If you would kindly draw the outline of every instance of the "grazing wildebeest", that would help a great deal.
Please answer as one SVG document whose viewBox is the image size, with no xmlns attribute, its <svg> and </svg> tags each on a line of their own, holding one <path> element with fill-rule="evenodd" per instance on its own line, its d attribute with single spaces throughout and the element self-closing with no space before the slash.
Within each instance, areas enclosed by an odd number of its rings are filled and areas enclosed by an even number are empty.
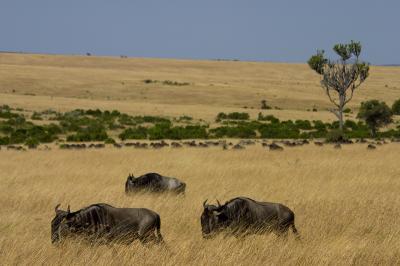
<svg viewBox="0 0 400 266">
<path fill-rule="evenodd" d="M 116 143 L 115 143 L 112 145 L 116 148 L 122 148 L 122 144 Z"/>
<path fill-rule="evenodd" d="M 207 238 L 226 229 L 230 229 L 233 234 L 237 236 L 241 235 L 270 232 L 274 232 L 281 236 L 286 236 L 290 227 L 297 238 L 298 234 L 294 221 L 294 213 L 287 207 L 278 203 L 260 202 L 244 197 L 239 197 L 230 200 L 223 205 L 218 202 L 218 206 L 206 204 L 207 200 L 202 204 L 204 209 L 201 218 L 202 233 L 204 238 Z"/>
<path fill-rule="evenodd" d="M 367 149 L 371 150 L 376 149 L 376 146 L 372 144 L 368 144 Z"/>
<path fill-rule="evenodd" d="M 296 142 L 292 141 L 285 141 L 283 142 L 285 146 L 292 147 L 294 147 L 298 144 Z"/>
<path fill-rule="evenodd" d="M 272 150 L 277 150 L 282 151 L 283 149 L 284 148 L 275 143 L 273 143 L 269 145 L 269 149 Z"/>
<path fill-rule="evenodd" d="M 157 173 L 147 173 L 147 174 L 140 176 L 136 178 L 131 174 L 129 175 L 125 184 L 125 192 L 127 193 L 136 191 L 141 190 L 146 190 L 154 192 L 160 192 L 169 191 L 177 193 L 184 193 L 185 191 L 186 184 L 176 178 L 171 177 L 163 176 Z"/>
<path fill-rule="evenodd" d="M 97 203 L 89 206 L 75 212 L 70 212 L 69 205 L 67 211 L 59 210 L 60 203 L 55 208 L 56 215 L 51 223 L 51 240 L 53 244 L 60 242 L 67 236 L 76 235 L 82 236 L 89 240 L 110 242 L 111 241 L 117 241 L 128 244 L 137 239 L 144 243 L 152 242 L 157 243 L 163 243 L 163 238 L 160 232 L 160 216 L 153 211 L 143 208 L 116 208 L 107 204 L 101 203 Z"/>
<path fill-rule="evenodd" d="M 172 148 L 181 148 L 182 146 L 180 143 L 176 142 L 172 142 L 171 145 Z"/>
<path fill-rule="evenodd" d="M 233 149 L 240 150 L 241 149 L 245 149 L 245 147 L 241 145 L 238 143 L 239 144 L 235 144 L 232 148 Z"/>
<path fill-rule="evenodd" d="M 208 146 L 208 144 L 201 142 L 199 142 L 198 147 L 200 147 L 207 148 Z"/>
<path fill-rule="evenodd" d="M 340 143 L 336 143 L 335 145 L 334 143 L 334 148 L 337 149 L 341 149 L 341 144 Z"/>
</svg>

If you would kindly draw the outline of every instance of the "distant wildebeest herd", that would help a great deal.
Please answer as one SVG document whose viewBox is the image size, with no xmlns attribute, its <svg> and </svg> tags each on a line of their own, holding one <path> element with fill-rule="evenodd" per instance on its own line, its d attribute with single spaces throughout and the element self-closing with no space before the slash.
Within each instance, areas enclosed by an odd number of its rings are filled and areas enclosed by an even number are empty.
<svg viewBox="0 0 400 266">
<path fill-rule="evenodd" d="M 169 143 L 163 140 L 159 141 L 145 142 L 129 142 L 113 143 L 112 146 L 119 149 L 126 147 L 131 147 L 139 149 L 159 149 L 167 147 L 173 148 L 194 147 L 202 148 L 215 147 L 220 147 L 224 150 L 232 149 L 233 150 L 242 150 L 246 148 L 246 146 L 253 145 L 260 143 L 263 147 L 273 151 L 276 150 L 282 150 L 286 147 L 296 147 L 306 145 L 312 143 L 308 140 L 305 139 L 301 140 L 274 140 L 270 142 L 266 140 L 241 140 L 235 144 L 229 141 L 223 140 L 215 140 L 197 141 L 193 140 L 189 141 L 172 141 Z M 336 149 L 341 148 L 341 144 L 355 144 L 353 143 L 367 144 L 367 150 L 376 149 L 376 146 L 386 144 L 390 142 L 395 143 L 395 142 L 399 143 L 400 139 L 396 138 L 389 140 L 381 139 L 375 140 L 357 139 L 353 141 L 352 140 L 348 140 L 336 143 L 333 143 Z M 59 149 L 70 150 L 99 149 L 106 148 L 106 145 L 102 143 L 63 143 L 59 145 Z M 7 150 L 26 151 L 26 148 L 22 145 L 8 145 L 3 147 Z M 323 146 L 328 143 L 316 140 L 312 142 L 317 146 Z M 51 150 L 51 146 L 45 145 L 38 149 L 47 150 Z M 29 147 L 29 149 L 35 149 L 38 147 Z M 2 148 L 0 145 L 0 151 Z"/>
<path fill-rule="evenodd" d="M 107 243 L 112 241 L 120 243 L 130 244 L 135 240 L 140 240 L 143 244 L 148 243 L 162 244 L 164 241 L 161 232 L 161 220 L 160 215 L 153 211 L 145 208 L 117 208 L 105 203 L 96 203 L 74 212 L 70 212 L 70 207 L 66 210 L 59 209 L 60 203 L 55 208 L 55 216 L 51 222 L 51 242 L 56 244 L 71 236 L 80 236 L 91 241 Z M 208 204 L 206 199 L 203 204 L 203 211 L 200 217 L 200 225 L 203 238 L 213 237 L 216 233 L 224 231 L 236 236 L 245 236 L 249 234 L 256 234 L 273 232 L 280 236 L 287 236 L 290 228 L 298 239 L 298 232 L 295 226 L 295 215 L 287 206 L 278 203 L 260 202 L 244 197 L 238 197 L 228 201 L 222 205 L 217 201 L 217 205 Z M 142 191 L 157 192 L 169 192 L 180 194 L 185 194 L 186 184 L 177 178 L 164 176 L 157 173 L 148 173 L 138 177 L 129 174 L 125 184 L 125 190 L 126 194 Z"/>
</svg>

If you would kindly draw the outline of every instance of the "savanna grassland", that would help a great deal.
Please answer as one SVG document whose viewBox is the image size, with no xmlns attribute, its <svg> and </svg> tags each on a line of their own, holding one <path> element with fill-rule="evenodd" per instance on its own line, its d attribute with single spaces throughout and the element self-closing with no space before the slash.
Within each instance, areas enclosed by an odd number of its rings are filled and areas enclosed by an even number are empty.
<svg viewBox="0 0 400 266">
<path fill-rule="evenodd" d="M 318 265 L 324 264 L 343 265 L 400 264 L 400 207 L 400 171 L 398 165 L 400 158 L 400 143 L 392 142 L 367 151 L 366 144 L 343 145 L 342 149 L 333 149 L 332 145 L 316 146 L 312 144 L 298 147 L 287 147 L 282 151 L 271 151 L 258 144 L 239 150 L 224 150 L 220 147 L 172 149 L 168 147 L 160 149 L 113 148 L 109 146 L 103 149 L 63 150 L 50 143 L 51 150 L 40 149 L 23 151 L 0 150 L 0 265 L 62 264 L 67 265 L 277 265 L 285 264 Z M 51 109 L 62 112 L 78 108 L 87 109 L 117 110 L 134 115 L 158 115 L 176 117 L 187 115 L 212 123 L 219 112 L 247 112 L 254 118 L 260 111 L 260 101 L 265 99 L 272 109 L 262 111 L 282 119 L 300 119 L 334 121 L 334 116 L 324 109 L 331 106 L 319 86 L 319 79 L 306 65 L 251 62 L 175 60 L 16 54 L 0 53 L 0 105 L 5 104 L 31 112 Z M 63 210 L 70 204 L 73 211 L 96 202 L 104 202 L 119 207 L 147 207 L 161 215 L 161 230 L 169 250 L 157 246 L 145 247 L 138 243 L 129 246 L 114 244 L 110 246 L 91 245 L 79 239 L 71 239 L 59 247 L 52 246 L 50 239 L 50 222 L 54 215 L 54 206 L 61 202 Z M 262 201 L 280 202 L 290 207 L 296 214 L 296 224 L 302 239 L 298 242 L 290 233 L 287 241 L 272 234 L 253 236 L 242 239 L 222 235 L 206 241 L 201 237 L 200 216 L 204 199 L 223 202 L 235 196 L 246 196 Z M 357 93 L 349 106 L 354 112 L 347 116 L 355 119 L 356 111 L 361 101 L 371 99 L 383 100 L 390 105 L 400 97 L 400 67 L 372 67 L 370 77 Z M 187 185 L 185 196 L 140 194 L 127 197 L 124 192 L 124 184 L 128 173 L 142 174 L 148 172 L 157 172 L 182 179 Z M 169 85 L 163 81 L 177 82 L 188 85 Z M 317 112 L 309 111 L 315 107 Z"/>
<path fill-rule="evenodd" d="M 40 264 L 155 265 L 222 265 L 336 264 L 356 264 L 360 265 L 381 264 L 395 265 L 400 263 L 400 224 L 398 220 L 400 213 L 398 206 L 400 183 L 398 166 L 400 144 L 394 143 L 367 152 L 364 145 L 359 144 L 344 146 L 342 150 L 335 150 L 330 146 L 318 147 L 313 145 L 287 149 L 281 152 L 268 151 L 259 145 L 238 151 L 215 148 L 204 149 L 198 148 L 147 150 L 106 148 L 101 150 L 67 151 L 63 150 L 18 152 L 12 151 L 0 151 L 1 184 L 0 199 L 2 204 L 1 213 L 0 257 L 3 265 L 18 264 Z M 144 247 L 137 243 L 133 245 L 91 246 L 77 239 L 67 242 L 60 247 L 52 246 L 50 240 L 50 222 L 54 215 L 54 206 L 61 202 L 64 209 L 70 204 L 73 211 L 95 202 L 105 202 L 121 207 L 147 207 L 161 214 L 161 230 L 170 250 L 159 247 Z M 297 242 L 291 234 L 287 241 L 272 235 L 251 236 L 245 239 L 221 236 L 211 240 L 203 240 L 201 234 L 200 219 L 204 199 L 224 201 L 239 195 L 284 203 L 293 209 L 296 214 L 296 224 L 303 239 Z M 154 171 L 182 178 L 187 184 L 186 196 L 172 196 L 143 194 L 127 197 L 124 192 L 124 183 L 128 172 L 139 173 Z"/>
</svg>

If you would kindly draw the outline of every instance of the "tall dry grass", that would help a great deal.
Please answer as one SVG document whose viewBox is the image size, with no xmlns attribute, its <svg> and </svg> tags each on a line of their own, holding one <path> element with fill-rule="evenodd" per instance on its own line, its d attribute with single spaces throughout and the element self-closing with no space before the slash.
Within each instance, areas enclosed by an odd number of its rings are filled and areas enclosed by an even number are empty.
<svg viewBox="0 0 400 266">
<path fill-rule="evenodd" d="M 287 149 L 282 152 L 271 152 L 258 146 L 239 151 L 225 151 L 215 148 L 204 149 L 188 148 L 179 150 L 167 149 L 157 150 L 113 149 L 77 151 L 54 150 L 50 151 L 30 151 L 24 152 L 0 151 L 0 260 L 2 265 L 62 264 L 115 265 L 275 265 L 287 264 L 320 265 L 356 264 L 360 265 L 383 264 L 400 264 L 400 197 L 399 144 L 389 144 L 369 152 L 364 145 L 344 146 L 342 150 L 336 150 L 329 146 L 319 147 L 309 146 Z M 74 211 L 95 202 L 106 202 L 118 207 L 147 207 L 161 214 L 162 233 L 171 251 L 167 251 L 159 247 L 143 247 L 137 243 L 132 245 L 92 246 L 78 239 L 69 241 L 60 247 L 53 247 L 50 242 L 50 222 L 54 215 L 54 206 L 61 202 L 64 209 L 69 203 Z M 240 195 L 260 200 L 281 202 L 293 209 L 296 215 L 296 225 L 302 237 L 302 241 L 296 241 L 292 236 L 286 241 L 271 235 L 252 236 L 242 239 L 221 236 L 211 240 L 202 240 L 199 219 L 202 209 L 202 202 L 207 198 L 213 201 L 217 197 L 221 202 Z M 141 174 L 149 171 L 154 171 L 183 179 L 187 184 L 187 194 L 183 197 L 143 194 L 127 197 L 124 193 L 124 182 L 128 173 Z"/>
</svg>

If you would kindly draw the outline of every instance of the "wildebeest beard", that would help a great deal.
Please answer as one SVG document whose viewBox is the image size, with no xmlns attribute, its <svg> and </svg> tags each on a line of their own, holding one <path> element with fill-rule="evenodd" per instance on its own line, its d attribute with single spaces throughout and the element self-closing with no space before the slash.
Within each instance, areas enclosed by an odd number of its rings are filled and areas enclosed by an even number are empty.
<svg viewBox="0 0 400 266">
<path fill-rule="evenodd" d="M 220 212 L 220 211 L 222 207 L 218 201 L 218 206 L 206 204 L 207 200 L 203 203 L 203 212 L 201 216 L 201 220 L 202 232 L 204 238 L 209 238 L 215 235 L 215 233 L 219 232 L 222 228 L 227 226 L 226 220 L 223 213 Z"/>
<path fill-rule="evenodd" d="M 69 205 L 68 207 L 68 211 L 59 210 L 58 207 L 59 209 L 60 204 L 58 204 L 55 208 L 56 215 L 53 219 L 51 223 L 51 240 L 54 245 L 56 243 L 62 240 L 62 235 L 66 233 L 65 231 L 68 230 L 67 225 L 63 223 L 69 212 Z"/>
</svg>

